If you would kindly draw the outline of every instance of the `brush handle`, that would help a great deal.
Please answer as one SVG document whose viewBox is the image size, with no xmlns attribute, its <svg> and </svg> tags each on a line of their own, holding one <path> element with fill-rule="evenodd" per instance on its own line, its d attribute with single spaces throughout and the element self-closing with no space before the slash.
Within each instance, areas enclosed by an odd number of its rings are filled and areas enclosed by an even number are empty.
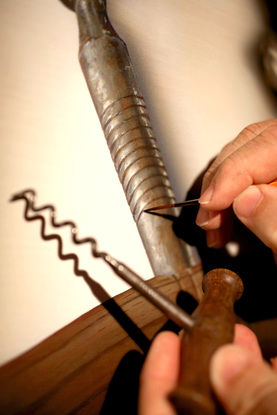
<svg viewBox="0 0 277 415">
<path fill-rule="evenodd" d="M 235 316 L 233 309 L 234 302 L 241 297 L 243 290 L 243 284 L 240 278 L 234 273 L 228 270 L 222 269 L 216 269 L 205 275 L 203 282 L 204 298 L 193 314 L 192 316 L 195 322 L 194 326 L 183 333 L 182 351 L 181 376 L 178 388 L 170 395 L 170 399 L 176 407 L 178 414 L 195 415 L 213 415 L 218 413 L 218 407 L 213 395 L 209 379 L 209 367 L 211 356 L 218 347 L 233 340 Z"/>
<path fill-rule="evenodd" d="M 271 185 L 277 187 L 277 179 L 269 183 Z"/>
</svg>

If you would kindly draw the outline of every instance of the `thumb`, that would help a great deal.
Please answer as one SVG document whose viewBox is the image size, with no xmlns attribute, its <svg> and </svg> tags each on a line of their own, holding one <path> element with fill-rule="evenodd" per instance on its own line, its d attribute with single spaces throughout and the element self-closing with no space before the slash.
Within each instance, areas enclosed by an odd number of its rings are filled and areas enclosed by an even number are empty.
<svg viewBox="0 0 277 415">
<path fill-rule="evenodd" d="M 212 357 L 210 370 L 211 382 L 217 397 L 225 409 L 228 415 L 276 415 L 277 411 L 277 374 L 273 372 L 269 365 L 259 358 L 252 352 L 238 345 L 227 345 L 220 348 Z"/>
<path fill-rule="evenodd" d="M 241 222 L 246 226 L 266 245 L 276 253 L 277 249 L 277 187 L 269 185 L 252 185 L 245 190 L 233 201 L 233 208 L 236 215 Z"/>
</svg>

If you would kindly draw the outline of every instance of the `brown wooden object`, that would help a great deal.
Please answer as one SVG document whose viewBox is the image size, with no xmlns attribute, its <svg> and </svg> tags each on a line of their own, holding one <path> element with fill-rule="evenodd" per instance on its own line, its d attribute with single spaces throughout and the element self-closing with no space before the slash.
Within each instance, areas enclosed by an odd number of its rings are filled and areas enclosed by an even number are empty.
<svg viewBox="0 0 277 415">
<path fill-rule="evenodd" d="M 168 319 L 161 312 L 133 289 L 129 290 L 110 299 L 82 316 L 50 337 L 28 352 L 0 368 L 0 414 L 83 414 L 95 415 L 100 414 L 111 380 L 122 359 L 130 352 L 135 351 L 143 356 L 147 351 L 153 337 L 164 325 Z M 201 275 L 202 271 L 200 266 L 190 270 L 186 277 L 177 281 L 173 276 L 160 276 L 154 278 L 148 282 L 174 302 L 190 274 Z M 87 282 L 93 290 L 93 284 L 88 278 Z"/>
<path fill-rule="evenodd" d="M 243 290 L 243 284 L 240 278 L 234 273 L 228 270 L 222 269 L 217 269 L 209 272 L 204 278 L 203 283 L 204 297 L 202 301 L 195 311 L 192 316 L 195 322 L 193 327 L 184 331 L 182 347 L 182 369 L 179 387 L 170 397 L 178 411 L 178 414 L 195 415 L 213 415 L 218 413 L 218 408 L 214 397 L 213 396 L 209 380 L 209 363 L 212 355 L 218 347 L 233 340 L 235 317 L 233 309 L 234 302 L 241 297 Z"/>
</svg>

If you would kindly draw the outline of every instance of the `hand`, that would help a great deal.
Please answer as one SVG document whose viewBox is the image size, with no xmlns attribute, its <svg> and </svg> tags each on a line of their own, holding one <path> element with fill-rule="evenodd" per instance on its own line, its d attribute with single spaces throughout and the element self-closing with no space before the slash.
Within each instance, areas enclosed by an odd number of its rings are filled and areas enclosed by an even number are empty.
<svg viewBox="0 0 277 415">
<path fill-rule="evenodd" d="M 244 326 L 238 325 L 235 332 L 234 344 L 222 346 L 212 357 L 210 368 L 210 378 L 215 394 L 225 410 L 227 415 L 275 415 L 277 412 L 277 359 L 272 359 L 272 367 L 264 361 L 256 338 L 253 332 L 252 332 Z"/>
<path fill-rule="evenodd" d="M 267 184 L 277 178 L 277 120 L 271 120 L 247 126 L 235 140 L 223 148 L 221 152 L 204 176 L 200 200 L 200 208 L 195 222 L 206 231 L 207 243 L 210 247 L 222 247 L 229 240 L 231 233 L 231 222 L 232 208 L 239 220 L 243 223 L 269 247 L 276 253 L 277 249 L 277 188 Z"/>
<path fill-rule="evenodd" d="M 215 394 L 225 409 L 227 415 L 275 415 L 277 411 L 277 360 L 272 361 L 273 368 L 263 361 L 260 349 L 256 338 L 252 331 L 241 325 L 236 325 L 235 332 L 234 344 L 221 347 L 214 355 L 211 362 L 210 375 Z M 177 335 L 171 332 L 162 332 L 153 341 L 142 370 L 140 380 L 139 408 L 138 415 L 176 415 L 176 411 L 168 400 L 168 395 L 177 385 L 180 366 L 180 348 L 181 340 Z"/>
<path fill-rule="evenodd" d="M 156 337 L 152 343 L 143 366 L 140 377 L 139 401 L 138 406 L 138 415 L 175 415 L 176 413 L 168 399 L 168 394 L 177 387 L 180 364 L 181 340 L 174 332 L 161 332 Z"/>
</svg>

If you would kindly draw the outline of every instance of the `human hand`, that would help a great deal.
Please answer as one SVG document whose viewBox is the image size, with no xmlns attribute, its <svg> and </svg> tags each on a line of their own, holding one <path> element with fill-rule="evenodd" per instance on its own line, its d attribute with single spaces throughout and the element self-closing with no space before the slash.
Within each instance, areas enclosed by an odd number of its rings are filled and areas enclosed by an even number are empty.
<svg viewBox="0 0 277 415">
<path fill-rule="evenodd" d="M 272 359 L 272 369 L 263 360 L 257 340 L 253 332 L 243 325 L 235 325 L 235 331 L 234 344 L 223 346 L 216 351 L 211 362 L 210 372 L 211 382 L 215 393 L 228 415 L 275 415 L 277 411 L 277 361 Z M 176 415 L 176 411 L 168 399 L 168 394 L 177 387 L 180 365 L 180 351 L 181 339 L 175 334 L 171 332 L 162 332 L 153 341 L 142 370 L 140 380 L 139 408 L 138 415 Z"/>
<path fill-rule="evenodd" d="M 224 246 L 230 238 L 232 223 L 231 217 L 232 213 L 232 207 L 235 214 L 241 222 L 245 225 L 269 247 L 276 253 L 277 249 L 277 188 L 266 184 L 277 178 L 277 120 L 269 120 L 248 126 L 240 133 L 236 139 L 223 148 L 221 152 L 204 176 L 200 200 L 200 208 L 195 222 L 202 228 L 206 230 L 207 246 L 218 248 Z"/>
<path fill-rule="evenodd" d="M 237 325 L 235 331 L 234 344 L 224 345 L 215 352 L 211 360 L 210 369 L 210 377 L 211 383 L 218 400 L 222 405 L 228 415 L 277 415 L 277 358 L 272 359 L 272 367 L 263 360 L 260 348 L 256 337 L 252 331 L 246 327 L 241 325 Z"/>
<path fill-rule="evenodd" d="M 156 337 L 152 343 L 143 366 L 140 377 L 139 399 L 138 406 L 138 415 L 176 415 L 176 413 L 168 398 L 169 393 L 176 388 L 178 380 L 180 365 L 181 341 L 178 335 L 172 332 L 161 332 Z"/>
</svg>

